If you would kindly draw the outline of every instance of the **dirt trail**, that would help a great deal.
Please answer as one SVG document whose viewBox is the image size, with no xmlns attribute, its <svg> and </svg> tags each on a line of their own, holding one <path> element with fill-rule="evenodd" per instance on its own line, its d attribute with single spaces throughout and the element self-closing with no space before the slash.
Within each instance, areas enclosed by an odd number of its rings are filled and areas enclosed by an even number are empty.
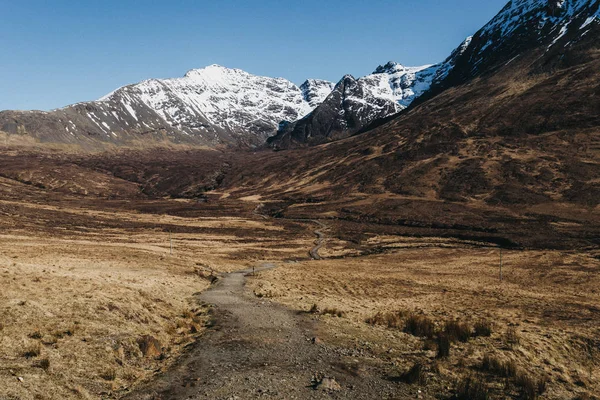
<svg viewBox="0 0 600 400">
<path fill-rule="evenodd" d="M 315 247 L 312 248 L 309 252 L 310 256 L 315 260 L 320 260 L 323 258 L 319 255 L 319 251 L 322 247 L 324 245 L 325 235 L 322 231 L 318 230 L 313 231 L 317 235 L 317 239 L 315 242 Z M 318 224 L 321 228 L 326 229 L 327 225 L 317 220 L 311 220 L 312 223 Z"/>
<path fill-rule="evenodd" d="M 338 349 L 313 340 L 317 322 L 309 315 L 296 313 L 276 304 L 258 299 L 245 288 L 245 275 L 252 270 L 228 274 L 212 288 L 200 295 L 200 300 L 213 304 L 215 308 L 215 325 L 209 329 L 175 367 L 136 391 L 126 395 L 125 399 L 245 399 L 260 398 L 283 399 L 319 399 L 323 398 L 356 399 L 407 398 L 405 394 L 399 397 L 399 385 L 383 380 L 380 373 L 366 373 L 359 376 L 340 366 L 347 362 L 358 362 L 354 359 L 349 361 L 344 355 L 348 353 L 348 349 Z M 341 385 L 335 392 L 313 388 L 310 381 L 316 372 L 333 378 Z M 262 264 L 259 269 L 274 268 L 274 264 Z"/>
<path fill-rule="evenodd" d="M 314 232 L 317 237 L 315 241 L 315 245 L 309 252 L 310 257 L 315 260 L 322 260 L 322 258 L 319 254 L 319 250 L 323 247 L 325 239 L 325 235 L 323 231 L 319 230 L 315 230 Z M 270 217 L 266 215 L 261 213 L 261 211 L 264 207 L 264 203 L 259 203 L 253 211 L 252 214 L 258 216 L 264 219 L 269 219 Z M 329 227 L 320 221 L 316 220 L 302 219 L 295 219 L 295 221 L 304 222 L 310 222 L 319 225 L 321 229 L 326 229 Z"/>
</svg>

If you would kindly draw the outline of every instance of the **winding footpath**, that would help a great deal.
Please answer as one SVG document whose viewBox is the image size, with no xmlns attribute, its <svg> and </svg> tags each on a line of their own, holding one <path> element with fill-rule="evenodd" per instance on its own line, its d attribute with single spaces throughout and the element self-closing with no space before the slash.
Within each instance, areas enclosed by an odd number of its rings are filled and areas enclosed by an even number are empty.
<svg viewBox="0 0 600 400">
<path fill-rule="evenodd" d="M 247 276 L 254 271 L 250 269 L 226 274 L 208 290 L 198 295 L 198 301 L 211 304 L 214 311 L 212 325 L 174 366 L 154 379 L 122 397 L 129 400 L 173 400 L 196 399 L 234 400 L 251 399 L 401 399 L 414 397 L 388 380 L 382 378 L 382 372 L 375 367 L 367 367 L 364 374 L 357 374 L 353 368 L 358 365 L 361 354 L 352 349 L 329 346 L 316 337 L 318 318 L 309 314 L 296 312 L 275 303 L 256 298 L 252 292 L 245 287 Z M 316 220 L 298 220 L 318 224 L 321 230 L 314 231 L 316 236 L 315 245 L 308 253 L 315 260 L 322 260 L 319 251 L 324 245 L 326 224 Z M 256 272 L 278 267 L 271 263 L 264 263 L 255 268 Z M 258 206 L 254 213 L 263 217 Z"/>
<path fill-rule="evenodd" d="M 323 344 L 315 335 L 318 319 L 311 315 L 295 312 L 277 304 L 256 298 L 245 286 L 246 275 L 252 270 L 246 270 L 227 274 L 209 290 L 201 294 L 198 300 L 212 304 L 214 308 L 214 323 L 171 369 L 157 376 L 151 381 L 123 397 L 132 400 L 233 399 L 370 399 L 399 398 L 398 386 L 382 379 L 380 372 L 356 375 L 350 368 L 339 367 L 348 363 L 355 365 L 358 359 L 348 357 L 349 349 L 341 349 Z M 315 375 L 335 378 L 332 390 L 325 385 L 313 385 Z M 261 264 L 257 271 L 274 268 L 274 264 Z"/>
<path fill-rule="evenodd" d="M 322 260 L 322 258 L 319 254 L 319 250 L 323 247 L 325 239 L 325 234 L 320 230 L 315 230 L 314 232 L 318 239 L 315 241 L 315 245 L 309 252 L 312 259 L 317 260 Z M 328 227 L 327 225 L 317 220 L 310 220 L 314 223 L 319 225 L 323 229 L 327 229 Z"/>
</svg>

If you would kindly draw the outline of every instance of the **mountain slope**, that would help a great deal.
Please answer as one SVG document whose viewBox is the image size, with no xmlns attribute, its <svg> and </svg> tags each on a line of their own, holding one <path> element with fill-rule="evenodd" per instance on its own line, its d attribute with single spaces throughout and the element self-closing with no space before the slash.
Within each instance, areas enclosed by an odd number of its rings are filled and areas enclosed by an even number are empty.
<svg viewBox="0 0 600 400">
<path fill-rule="evenodd" d="M 288 124 L 268 141 L 273 148 L 287 148 L 312 144 L 318 144 L 350 136 L 368 127 L 372 122 L 404 110 L 413 103 L 420 103 L 451 87 L 461 84 L 481 74 L 489 72 L 529 50 L 544 47 L 544 52 L 536 62 L 538 71 L 548 71 L 559 63 L 571 63 L 564 53 L 564 49 L 575 45 L 587 35 L 600 18 L 600 0 L 512 0 L 497 15 L 473 36 L 468 38 L 443 62 L 428 68 L 403 72 L 391 63 L 377 69 L 373 75 L 360 79 L 351 86 L 346 76 L 339 84 L 344 95 L 337 95 L 325 101 L 308 116 L 292 124 Z M 381 82 L 389 75 L 389 87 Z M 402 96 L 404 90 L 409 96 Z M 397 96 L 398 88 L 402 94 Z"/>
<path fill-rule="evenodd" d="M 574 14 L 574 20 L 560 19 L 550 35 L 533 34 L 540 40 L 520 52 L 491 53 L 477 52 L 480 40 L 475 37 L 458 56 L 454 67 L 447 76 L 461 76 L 466 80 L 422 101 L 390 120 L 363 134 L 308 149 L 292 149 L 252 161 L 253 168 L 244 165 L 243 175 L 231 174 L 227 185 L 239 196 L 260 192 L 264 199 L 280 199 L 277 215 L 294 218 L 320 216 L 329 218 L 389 225 L 406 232 L 433 235 L 437 234 L 507 239 L 515 245 L 549 247 L 598 246 L 600 234 L 600 108 L 600 24 L 596 8 L 587 7 L 589 14 Z M 477 72 L 464 60 L 475 54 L 483 54 Z M 504 40 L 503 48 L 518 48 L 523 35 Z M 529 8 L 525 8 L 523 17 L 513 17 L 528 25 Z M 561 6 L 569 7 L 580 3 L 566 1 Z M 514 32 L 525 29 L 517 26 Z"/>
<path fill-rule="evenodd" d="M 564 51 L 573 47 L 583 40 L 600 20 L 600 0 L 512 0 L 490 21 L 473 36 L 468 45 L 454 60 L 454 66 L 445 79 L 434 84 L 432 89 L 421 101 L 438 93 L 445 89 L 465 82 L 479 75 L 491 72 L 527 52 L 535 49 L 539 50 L 539 59 L 534 61 L 535 65 L 531 72 L 549 72 L 558 65 L 570 62 Z"/>
<path fill-rule="evenodd" d="M 284 124 L 275 136 L 268 139 L 269 145 L 275 148 L 286 148 L 308 144 L 318 144 L 352 135 L 379 118 L 383 118 L 407 108 L 413 101 L 429 89 L 433 82 L 446 72 L 442 64 L 432 66 L 414 67 L 405 67 L 399 63 L 390 62 L 380 66 L 370 75 L 357 79 L 350 75 L 346 75 L 340 80 L 331 93 L 312 113 L 297 122 Z"/>
<path fill-rule="evenodd" d="M 55 141 L 69 143 L 92 142 L 96 141 L 122 144 L 135 141 L 164 140 L 171 142 L 207 145 L 230 144 L 261 145 L 267 137 L 275 132 L 281 120 L 293 121 L 306 115 L 329 94 L 332 83 L 320 80 L 308 80 L 300 87 L 282 78 L 271 78 L 255 76 L 240 70 L 213 65 L 205 68 L 190 71 L 182 78 L 160 80 L 154 79 L 120 88 L 97 101 L 77 104 L 47 113 L 10 111 L 0 113 L 0 129 L 12 133 L 26 133 L 44 141 Z"/>
</svg>

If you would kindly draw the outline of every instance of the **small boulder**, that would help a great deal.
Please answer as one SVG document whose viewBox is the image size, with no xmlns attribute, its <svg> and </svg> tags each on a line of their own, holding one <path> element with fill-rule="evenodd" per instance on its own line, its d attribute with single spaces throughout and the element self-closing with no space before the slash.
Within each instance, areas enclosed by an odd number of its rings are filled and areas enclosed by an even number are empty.
<svg viewBox="0 0 600 400">
<path fill-rule="evenodd" d="M 316 390 L 320 390 L 329 392 L 333 392 L 340 391 L 341 387 L 333 377 L 323 377 L 320 381 L 316 383 L 315 388 Z"/>
</svg>

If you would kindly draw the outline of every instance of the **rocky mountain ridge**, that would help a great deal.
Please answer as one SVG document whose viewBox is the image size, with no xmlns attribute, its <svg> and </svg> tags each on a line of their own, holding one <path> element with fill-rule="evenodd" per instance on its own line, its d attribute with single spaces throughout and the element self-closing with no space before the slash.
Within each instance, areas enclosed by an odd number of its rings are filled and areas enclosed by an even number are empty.
<svg viewBox="0 0 600 400">
<path fill-rule="evenodd" d="M 333 87 L 332 83 L 323 80 L 309 79 L 300 87 L 285 79 L 256 76 L 238 69 L 230 69 L 215 64 L 205 68 L 191 70 L 183 78 L 165 79 L 152 79 L 119 88 L 97 101 L 79 103 L 49 112 L 31 112 L 5 111 L 0 113 L 0 130 L 15 134 L 29 134 L 42 141 L 73 143 L 100 141 L 119 145 L 136 141 L 163 141 L 214 146 L 228 144 L 256 146 L 263 144 L 266 138 L 274 133 L 282 120 L 294 121 L 306 115 L 327 96 Z"/>
<path fill-rule="evenodd" d="M 364 130 L 374 122 L 395 114 L 414 104 L 422 102 L 451 87 L 462 84 L 477 76 L 490 72 L 524 54 L 529 50 L 543 48 L 544 52 L 539 56 L 538 67 L 541 71 L 547 71 L 558 63 L 569 62 L 564 53 L 585 38 L 589 32 L 600 24 L 600 0 L 511 0 L 499 13 L 475 34 L 467 38 L 441 63 L 422 69 L 405 70 L 390 63 L 379 67 L 373 75 L 356 80 L 347 75 L 336 87 L 331 95 L 309 115 L 294 123 L 283 125 L 275 136 L 268 139 L 271 148 L 282 149 L 318 144 L 347 137 Z M 389 76 L 389 87 L 383 82 Z"/>
<path fill-rule="evenodd" d="M 392 62 L 377 67 L 372 74 L 357 79 L 347 74 L 336 84 L 324 80 L 310 79 L 299 86 L 285 79 L 256 76 L 238 69 L 230 69 L 216 65 L 189 71 L 183 78 L 167 79 L 152 79 L 120 88 L 97 101 L 80 103 L 49 112 L 0 111 L 0 132 L 30 136 L 39 141 L 73 144 L 91 148 L 101 145 L 151 145 L 155 143 L 178 143 L 214 147 L 222 145 L 261 146 L 267 141 L 271 147 L 278 149 L 318 144 L 347 137 L 366 130 L 374 124 L 480 75 L 485 75 L 535 49 L 539 54 L 535 70 L 543 72 L 579 61 L 571 59 L 569 49 L 588 39 L 600 24 L 600 0 L 512 0 L 485 26 L 458 46 L 447 59 L 438 64 L 419 67 L 408 67 Z"/>
</svg>

